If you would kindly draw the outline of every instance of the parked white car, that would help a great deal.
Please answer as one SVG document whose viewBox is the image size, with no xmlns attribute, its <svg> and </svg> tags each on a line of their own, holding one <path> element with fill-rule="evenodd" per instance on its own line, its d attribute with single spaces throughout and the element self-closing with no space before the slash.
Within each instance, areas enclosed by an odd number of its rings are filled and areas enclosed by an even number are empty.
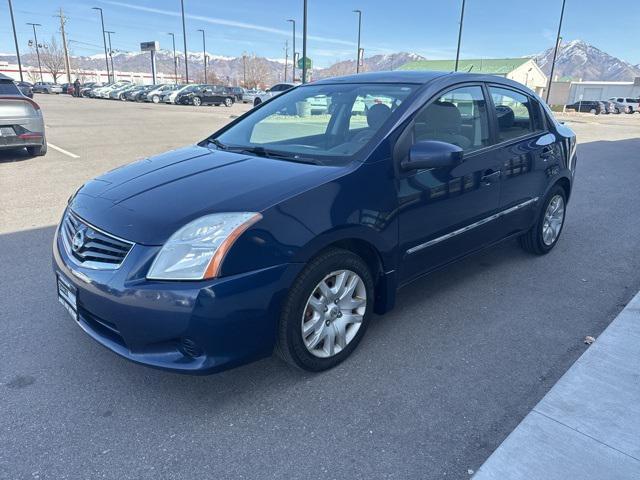
<svg viewBox="0 0 640 480">
<path fill-rule="evenodd" d="M 253 103 L 255 107 L 256 106 L 267 100 L 287 91 L 296 86 L 298 84 L 290 83 L 279 83 L 266 90 L 266 91 L 260 94 L 256 95 Z"/>
<path fill-rule="evenodd" d="M 608 100 L 613 104 L 613 113 L 626 113 L 631 114 L 637 111 L 640 111 L 640 99 L 636 98 L 620 97 L 612 97 Z"/>
<path fill-rule="evenodd" d="M 174 84 L 166 84 L 164 85 L 159 85 L 158 88 L 147 93 L 146 101 L 156 103 L 156 104 L 160 102 L 164 96 L 178 89 L 182 86 Z"/>
</svg>

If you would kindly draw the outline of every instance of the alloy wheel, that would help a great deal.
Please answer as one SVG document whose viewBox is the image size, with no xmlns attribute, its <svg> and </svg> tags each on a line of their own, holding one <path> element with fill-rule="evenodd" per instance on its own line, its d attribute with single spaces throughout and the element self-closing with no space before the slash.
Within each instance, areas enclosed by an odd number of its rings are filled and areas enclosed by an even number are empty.
<svg viewBox="0 0 640 480">
<path fill-rule="evenodd" d="M 227 98 L 226 98 L 224 103 L 225 103 L 226 108 L 227 107 L 231 107 L 233 102 L 232 101 L 231 99 Z"/>
<path fill-rule="evenodd" d="M 564 221 L 565 209 L 564 198 L 560 195 L 555 195 L 550 201 L 545 212 L 542 228 L 542 238 L 545 245 L 550 246 L 556 241 L 560 233 Z"/>
<path fill-rule="evenodd" d="M 360 276 L 351 270 L 339 270 L 331 273 L 318 283 L 308 299 L 304 309 L 301 324 L 301 332 L 304 344 L 307 349 L 312 355 L 322 358 L 328 358 L 338 354 L 354 339 L 362 324 L 367 306 L 367 294 L 364 282 Z"/>
<path fill-rule="evenodd" d="M 194 97 L 193 100 L 193 105 L 196 106 L 200 106 L 201 104 L 201 99 L 198 97 Z"/>
</svg>

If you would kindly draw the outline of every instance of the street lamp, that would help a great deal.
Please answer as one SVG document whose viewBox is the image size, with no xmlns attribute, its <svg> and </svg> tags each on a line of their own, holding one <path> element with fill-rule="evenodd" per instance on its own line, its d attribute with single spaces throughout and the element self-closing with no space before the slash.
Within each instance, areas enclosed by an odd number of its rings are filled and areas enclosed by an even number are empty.
<svg viewBox="0 0 640 480">
<path fill-rule="evenodd" d="M 176 85 L 178 83 L 177 72 L 177 58 L 176 54 L 175 37 L 174 33 L 168 32 L 166 33 L 172 37 L 173 50 L 174 64 L 174 77 Z"/>
<path fill-rule="evenodd" d="M 307 47 L 306 49 L 307 43 L 307 0 L 303 0 L 303 50 L 302 54 L 303 58 L 302 77 L 302 84 L 306 83 L 307 78 Z"/>
<path fill-rule="evenodd" d="M 111 31 L 105 31 L 108 37 L 109 53 L 109 57 L 111 61 L 111 69 L 112 79 L 114 83 L 116 80 L 115 71 L 113 61 L 113 52 L 111 44 L 111 34 L 115 34 L 117 32 Z"/>
<path fill-rule="evenodd" d="M 185 22 L 184 5 L 184 0 L 181 0 L 181 13 L 182 19 L 183 37 L 184 43 L 185 65 L 185 72 L 186 82 L 188 85 L 189 81 L 188 63 L 187 42 Z"/>
<path fill-rule="evenodd" d="M 107 72 L 108 82 L 110 79 L 109 64 L 108 59 L 106 42 L 106 38 L 104 25 L 103 12 L 102 8 L 98 7 L 92 7 L 92 9 L 100 12 L 100 16 L 102 28 L 103 38 L 104 51 L 105 55 L 105 60 Z"/>
<path fill-rule="evenodd" d="M 462 0 L 461 16 L 460 18 L 459 31 L 457 49 L 455 64 L 455 71 L 458 71 L 459 60 L 460 54 L 462 34 L 465 9 L 465 5 L 466 1 Z"/>
<path fill-rule="evenodd" d="M 289 19 L 286 21 L 292 23 L 293 34 L 293 38 L 292 49 L 293 47 L 292 56 L 292 76 L 293 82 L 295 82 L 296 56 L 296 23 L 294 19 Z"/>
<path fill-rule="evenodd" d="M 36 27 L 37 26 L 41 26 L 41 24 L 33 23 L 27 23 L 27 25 L 31 25 L 33 28 L 34 37 L 36 50 L 39 69 L 40 77 L 40 81 L 43 82 L 43 76 L 40 57 L 39 52 L 39 46 L 37 38 Z"/>
<path fill-rule="evenodd" d="M 20 80 L 23 81 L 23 74 L 22 70 L 20 53 L 19 49 L 19 45 L 16 31 L 12 5 L 12 1 L 8 0 L 10 15 L 12 24 L 14 40 L 16 51 L 18 65 L 20 77 Z"/>
<path fill-rule="evenodd" d="M 361 27 L 362 11 L 357 9 L 352 12 L 357 13 L 358 17 L 358 29 L 357 46 L 356 69 L 356 73 L 359 73 L 360 63 L 360 59 L 361 51 L 360 47 L 361 39 Z"/>
<path fill-rule="evenodd" d="M 207 58 L 206 47 L 205 34 L 205 30 L 203 29 L 198 29 L 199 32 L 202 32 L 203 50 L 204 71 L 204 83 L 207 84 Z"/>
<path fill-rule="evenodd" d="M 566 0 L 563 0 L 560 19 L 558 27 L 557 36 L 554 52 L 551 69 L 545 102 L 548 104 L 554 73 L 557 56 L 560 45 L 561 39 L 561 33 L 564 14 L 566 2 Z"/>
</svg>

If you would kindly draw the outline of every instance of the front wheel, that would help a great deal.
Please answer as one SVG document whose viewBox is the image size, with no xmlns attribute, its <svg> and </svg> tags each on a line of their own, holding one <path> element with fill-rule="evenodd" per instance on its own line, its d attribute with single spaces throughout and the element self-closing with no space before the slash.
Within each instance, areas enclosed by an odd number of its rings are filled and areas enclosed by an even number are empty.
<svg viewBox="0 0 640 480">
<path fill-rule="evenodd" d="M 160 100 L 160 97 L 157 95 L 153 95 L 152 97 L 152 101 L 153 103 L 158 104 Z"/>
<path fill-rule="evenodd" d="M 231 107 L 233 104 L 234 103 L 232 99 L 230 98 L 226 98 L 224 101 L 225 106 L 227 107 Z"/>
<path fill-rule="evenodd" d="M 524 250 L 534 254 L 541 255 L 546 254 L 552 250 L 558 241 L 564 225 L 566 208 L 566 194 L 562 186 L 556 185 L 545 198 L 536 224 L 526 233 L 519 238 L 520 243 Z"/>
<path fill-rule="evenodd" d="M 196 106 L 200 106 L 202 104 L 202 100 L 198 97 L 194 97 L 192 101 L 193 105 Z"/>
<path fill-rule="evenodd" d="M 285 301 L 280 321 L 278 342 L 276 352 L 283 360 L 292 365 L 308 371 L 322 371 L 333 367 L 347 358 L 354 350 L 366 331 L 373 308 L 374 282 L 366 263 L 358 256 L 348 251 L 340 249 L 331 249 L 318 256 L 307 265 L 294 282 Z"/>
<path fill-rule="evenodd" d="M 260 105 L 262 102 L 260 98 L 256 98 L 254 101 L 254 107 Z"/>
</svg>

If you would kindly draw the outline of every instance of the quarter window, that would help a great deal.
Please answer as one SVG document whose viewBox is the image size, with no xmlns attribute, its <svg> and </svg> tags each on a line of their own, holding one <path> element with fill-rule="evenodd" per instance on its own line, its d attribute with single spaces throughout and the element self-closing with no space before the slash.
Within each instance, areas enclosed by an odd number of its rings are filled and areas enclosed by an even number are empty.
<svg viewBox="0 0 640 480">
<path fill-rule="evenodd" d="M 467 153 L 474 151 L 489 145 L 489 135 L 487 107 L 481 86 L 468 86 L 449 91 L 427 105 L 416 117 L 414 124 L 414 141 L 436 140 L 453 144 L 459 146 Z"/>
<path fill-rule="evenodd" d="M 539 113 L 537 116 L 530 97 L 512 90 L 495 87 L 490 87 L 490 90 L 494 105 L 497 118 L 498 136 L 499 140 L 503 141 L 527 135 L 540 129 L 540 124 Z"/>
</svg>

